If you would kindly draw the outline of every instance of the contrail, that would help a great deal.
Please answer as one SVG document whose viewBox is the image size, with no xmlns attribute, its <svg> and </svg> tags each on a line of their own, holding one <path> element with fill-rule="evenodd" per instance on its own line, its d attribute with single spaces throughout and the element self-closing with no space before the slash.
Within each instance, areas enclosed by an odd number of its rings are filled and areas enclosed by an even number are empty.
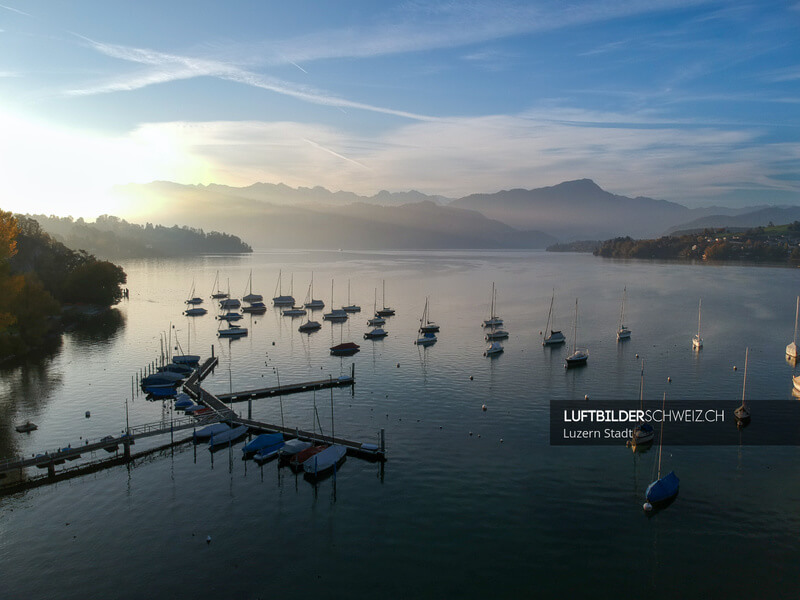
<svg viewBox="0 0 800 600">
<path fill-rule="evenodd" d="M 308 74 L 308 72 L 293 61 L 289 60 L 288 62 L 297 68 L 304 73 Z"/>
<path fill-rule="evenodd" d="M 368 170 L 372 170 L 370 168 L 363 164 L 357 161 L 342 155 L 315 142 L 304 137 L 303 140 L 311 145 L 328 153 L 336 157 L 351 163 Z"/>
<path fill-rule="evenodd" d="M 20 10 L 4 5 L 0 4 L 0 8 L 6 9 L 6 10 L 20 14 L 29 17 L 33 18 L 33 15 L 30 14 Z"/>
</svg>

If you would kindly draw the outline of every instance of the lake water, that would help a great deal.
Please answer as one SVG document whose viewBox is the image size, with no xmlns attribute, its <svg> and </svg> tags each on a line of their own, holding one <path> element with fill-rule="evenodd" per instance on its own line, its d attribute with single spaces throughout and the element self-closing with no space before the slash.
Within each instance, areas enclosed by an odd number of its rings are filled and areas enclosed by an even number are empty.
<svg viewBox="0 0 800 600">
<path fill-rule="evenodd" d="M 652 480 L 657 449 L 639 455 L 619 446 L 559 447 L 549 445 L 549 400 L 638 398 L 641 356 L 645 361 L 645 398 L 738 399 L 741 395 L 745 347 L 750 347 L 747 386 L 757 427 L 758 400 L 791 400 L 793 367 L 783 359 L 783 349 L 792 337 L 800 270 L 785 268 L 609 261 L 586 255 L 537 252 L 452 251 L 415 253 L 288 252 L 125 263 L 131 297 L 118 307 L 124 321 L 117 327 L 66 334 L 61 348 L 45 358 L 3 371 L 0 386 L 0 456 L 27 455 L 124 430 L 126 399 L 131 425 L 170 417 L 169 403 L 151 402 L 131 392 L 131 376 L 160 355 L 160 341 L 166 333 L 182 350 L 208 356 L 213 344 L 221 362 L 204 386 L 218 393 L 337 376 L 355 368 L 355 387 L 253 401 L 254 418 L 288 426 L 312 429 L 315 402 L 324 433 L 331 431 L 331 402 L 336 435 L 374 443 L 385 428 L 389 460 L 383 465 L 348 457 L 336 476 L 313 485 L 272 462 L 262 468 L 241 460 L 240 446 L 211 455 L 204 446 L 183 445 L 130 464 L 0 498 L 0 598 L 143 598 L 214 597 L 243 599 L 314 594 L 333 598 L 646 597 L 797 597 L 800 526 L 800 451 L 797 447 L 699 446 L 664 447 L 663 462 L 682 479 L 676 503 L 649 517 L 643 512 L 644 490 Z M 293 273 L 294 295 L 301 304 L 314 271 L 315 294 L 330 306 L 332 278 L 337 307 L 350 299 L 364 309 L 343 325 L 328 324 L 310 337 L 297 332 L 301 320 L 283 317 L 275 310 L 242 320 L 251 333 L 238 341 L 219 341 L 214 313 L 192 319 L 180 316 L 191 287 L 208 300 L 217 270 L 224 288 L 241 297 L 252 269 L 254 290 L 271 299 L 281 268 L 285 294 Z M 503 355 L 486 359 L 481 321 L 488 318 L 492 283 L 497 287 L 497 310 L 510 334 Z M 375 342 L 361 339 L 376 296 L 380 307 L 384 279 L 387 303 L 398 311 L 387 323 L 388 338 Z M 580 300 L 578 337 L 591 354 L 586 368 L 565 370 L 576 297 Z M 438 344 L 424 349 L 412 344 L 427 296 L 432 319 L 441 325 Z M 557 325 L 568 337 L 567 347 L 543 348 L 540 343 L 554 287 Z M 634 331 L 630 342 L 616 343 L 622 287 L 627 286 L 626 324 Z M 342 341 L 358 341 L 362 351 L 351 358 L 330 357 L 327 348 Z M 690 350 L 702 296 L 704 350 Z M 12 426 L 30 418 L 39 430 L 22 436 Z M 137 451 L 165 441 L 151 438 L 135 445 Z"/>
</svg>

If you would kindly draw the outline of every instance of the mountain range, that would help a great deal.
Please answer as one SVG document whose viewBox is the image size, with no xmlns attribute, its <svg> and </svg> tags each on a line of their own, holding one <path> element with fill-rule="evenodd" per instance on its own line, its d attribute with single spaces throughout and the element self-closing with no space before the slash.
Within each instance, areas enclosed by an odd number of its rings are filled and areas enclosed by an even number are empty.
<svg viewBox="0 0 800 600">
<path fill-rule="evenodd" d="M 370 197 L 344 191 L 332 192 L 322 187 L 294 188 L 281 184 L 258 183 L 240 188 L 222 185 L 186 185 L 168 182 L 119 186 L 113 192 L 134 206 L 155 208 L 142 211 L 138 218 L 166 225 L 177 223 L 197 228 L 222 230 L 239 236 L 256 248 L 432 249 L 443 248 L 542 248 L 557 241 L 584 239 L 606 239 L 621 236 L 640 238 L 658 237 L 674 231 L 710 227 L 763 225 L 800 220 L 800 207 L 755 206 L 742 208 L 710 207 L 692 209 L 677 203 L 645 197 L 632 198 L 607 192 L 590 179 L 579 179 L 544 188 L 505 190 L 490 194 L 473 194 L 457 199 L 427 195 L 417 191 L 399 192 L 382 191 Z"/>
</svg>

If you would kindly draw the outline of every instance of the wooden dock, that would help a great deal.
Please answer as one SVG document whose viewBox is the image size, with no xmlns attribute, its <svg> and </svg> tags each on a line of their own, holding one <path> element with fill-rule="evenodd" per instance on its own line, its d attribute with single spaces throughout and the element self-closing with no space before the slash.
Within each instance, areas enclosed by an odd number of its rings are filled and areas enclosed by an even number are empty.
<svg viewBox="0 0 800 600">
<path fill-rule="evenodd" d="M 95 466 L 100 462 L 111 465 L 131 460 L 131 446 L 138 439 L 201 427 L 209 424 L 223 421 L 233 425 L 245 425 L 253 430 L 261 432 L 279 432 L 289 439 L 298 438 L 316 443 L 333 443 L 347 447 L 347 454 L 370 460 L 386 461 L 384 430 L 381 430 L 379 443 L 365 443 L 281 426 L 239 417 L 226 403 L 283 395 L 327 388 L 351 386 L 355 384 L 354 375 L 306 382 L 226 394 L 216 395 L 203 388 L 200 384 L 218 364 L 218 359 L 212 355 L 183 383 L 183 390 L 197 402 L 209 407 L 212 412 L 201 416 L 189 416 L 130 427 L 120 435 L 108 436 L 93 442 L 87 440 L 82 444 L 45 452 L 29 458 L 19 457 L 0 460 L 0 475 L 33 467 L 47 468 L 49 478 L 53 479 L 56 475 L 55 466 L 90 453 L 105 449 L 116 453 L 121 445 L 124 456 L 111 456 L 86 467 Z"/>
<path fill-rule="evenodd" d="M 344 376 L 336 378 L 329 378 L 321 380 L 263 388 L 238 392 L 217 395 L 218 399 L 224 402 L 241 402 L 253 399 L 272 397 L 336 387 L 341 387 L 352 386 L 356 383 L 352 376 Z"/>
</svg>

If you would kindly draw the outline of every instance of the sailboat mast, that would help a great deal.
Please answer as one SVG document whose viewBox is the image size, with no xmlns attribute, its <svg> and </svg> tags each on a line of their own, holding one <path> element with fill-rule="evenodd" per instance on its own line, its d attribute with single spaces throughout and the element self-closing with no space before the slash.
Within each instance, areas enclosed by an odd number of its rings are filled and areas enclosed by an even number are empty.
<svg viewBox="0 0 800 600">
<path fill-rule="evenodd" d="M 622 301 L 620 319 L 620 329 L 621 329 L 624 323 L 624 311 L 625 305 L 626 291 L 626 287 L 624 287 Z"/>
<path fill-rule="evenodd" d="M 573 355 L 577 350 L 577 333 L 578 327 L 577 323 L 578 313 L 578 299 L 576 298 L 575 308 L 574 329 L 574 336 L 573 351 Z"/>
<path fill-rule="evenodd" d="M 641 370 L 640 381 L 640 410 L 644 409 L 643 408 L 643 386 L 644 364 L 644 360 L 642 360 Z"/>
<path fill-rule="evenodd" d="M 748 361 L 749 347 L 747 347 L 746 350 L 745 366 L 744 373 L 742 393 L 742 405 L 745 406 L 745 393 L 746 383 L 747 371 Z"/>
<path fill-rule="evenodd" d="M 697 334 L 699 338 L 700 335 L 701 327 L 701 314 L 702 300 L 701 298 L 699 302 L 698 315 L 698 330 Z"/>
</svg>

